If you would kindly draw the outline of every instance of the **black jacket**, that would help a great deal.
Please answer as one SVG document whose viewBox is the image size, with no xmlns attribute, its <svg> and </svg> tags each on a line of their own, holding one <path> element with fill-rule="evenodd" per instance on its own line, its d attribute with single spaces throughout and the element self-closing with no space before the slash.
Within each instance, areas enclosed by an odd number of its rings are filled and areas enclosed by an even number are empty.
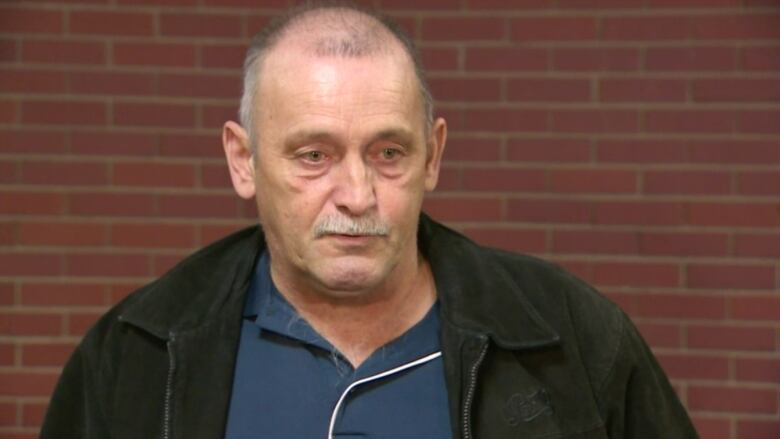
<svg viewBox="0 0 780 439">
<path fill-rule="evenodd" d="M 590 287 L 556 267 L 535 258 L 484 248 L 422 215 L 418 237 L 420 249 L 431 264 L 441 305 L 441 339 L 455 439 L 551 438 L 692 438 L 697 436 L 683 408 L 657 362 L 625 314 Z M 256 258 L 265 245 L 262 234 L 256 226 L 230 236 L 194 254 L 159 279 L 133 293 L 106 314 L 86 336 L 65 367 L 50 404 L 41 433 L 41 438 L 221 438 L 224 432 L 240 329 L 243 303 Z"/>
</svg>

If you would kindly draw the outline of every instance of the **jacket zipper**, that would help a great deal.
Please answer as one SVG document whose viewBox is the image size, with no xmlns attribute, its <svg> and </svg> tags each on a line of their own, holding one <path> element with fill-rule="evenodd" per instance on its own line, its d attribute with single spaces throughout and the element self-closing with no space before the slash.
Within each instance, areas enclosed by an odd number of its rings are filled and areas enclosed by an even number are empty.
<svg viewBox="0 0 780 439">
<path fill-rule="evenodd" d="M 475 391 L 477 375 L 480 366 L 486 355 L 489 344 L 483 338 L 483 346 L 479 355 L 475 363 L 472 365 L 469 376 L 470 381 L 463 408 L 463 439 L 471 439 L 471 422 L 470 418 L 472 405 Z"/>
<path fill-rule="evenodd" d="M 164 422 L 163 429 L 163 439 L 170 439 L 171 425 L 171 410 L 172 388 L 176 363 L 173 351 L 173 344 L 175 340 L 175 335 L 172 331 L 169 335 L 169 339 L 166 344 L 169 358 L 169 366 L 165 391 L 164 411 L 163 422 Z"/>
</svg>

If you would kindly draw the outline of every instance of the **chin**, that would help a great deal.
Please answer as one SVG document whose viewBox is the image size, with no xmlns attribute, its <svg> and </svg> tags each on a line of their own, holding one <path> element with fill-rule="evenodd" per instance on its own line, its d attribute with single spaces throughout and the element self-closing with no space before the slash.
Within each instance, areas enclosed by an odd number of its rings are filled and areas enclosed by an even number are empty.
<svg viewBox="0 0 780 439">
<path fill-rule="evenodd" d="M 347 297 L 359 295 L 367 290 L 371 289 L 380 283 L 383 278 L 381 272 L 375 264 L 356 264 L 335 264 L 325 267 L 318 273 L 314 273 L 318 280 L 322 284 L 335 295 Z"/>
</svg>

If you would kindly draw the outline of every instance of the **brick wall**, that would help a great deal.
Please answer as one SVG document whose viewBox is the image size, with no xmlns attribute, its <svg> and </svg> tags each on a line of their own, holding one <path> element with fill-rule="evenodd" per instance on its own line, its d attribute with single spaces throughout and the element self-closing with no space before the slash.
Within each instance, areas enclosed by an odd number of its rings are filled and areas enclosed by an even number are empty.
<svg viewBox="0 0 780 439">
<path fill-rule="evenodd" d="M 780 0 L 376 0 L 419 39 L 441 113 L 449 120 L 451 135 L 439 190 L 426 201 L 429 212 L 482 242 L 553 259 L 600 288 L 631 314 L 663 363 L 705 439 L 780 438 L 780 91 Z M 131 290 L 157 276 L 194 249 L 253 221 L 254 207 L 237 199 L 230 187 L 219 138 L 219 125 L 235 115 L 244 44 L 287 0 L 72 0 L 65 2 L 30 1 L 0 3 L 0 438 L 34 438 L 62 363 L 97 316 Z"/>
</svg>

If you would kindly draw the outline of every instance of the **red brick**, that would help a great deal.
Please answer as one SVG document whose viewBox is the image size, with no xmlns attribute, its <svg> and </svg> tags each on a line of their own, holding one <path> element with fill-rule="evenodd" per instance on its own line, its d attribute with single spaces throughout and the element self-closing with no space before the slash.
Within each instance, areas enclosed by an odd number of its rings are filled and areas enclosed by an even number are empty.
<svg viewBox="0 0 780 439">
<path fill-rule="evenodd" d="M 150 274 L 149 257 L 144 254 L 124 254 L 113 252 L 108 254 L 104 253 L 72 254 L 67 255 L 67 274 L 78 276 L 146 276 Z"/>
<path fill-rule="evenodd" d="M 599 9 L 614 8 L 638 8 L 644 6 L 644 0 L 559 0 L 558 5 L 559 8 L 574 9 L 595 8 Z"/>
<path fill-rule="evenodd" d="M 0 345 L 0 365 L 5 366 L 13 366 L 16 361 L 15 346 L 10 343 L 4 343 Z M 3 413 L 4 409 L 0 403 L 0 424 L 2 424 L 4 418 L 5 413 Z"/>
<path fill-rule="evenodd" d="M 678 294 L 642 294 L 637 296 L 637 309 L 636 316 L 652 318 L 673 318 L 689 320 L 694 319 L 724 319 L 726 315 L 726 302 L 724 298 L 720 297 L 689 295 L 682 295 Z"/>
<path fill-rule="evenodd" d="M 22 418 L 23 416 L 23 425 L 28 426 L 35 427 L 39 427 L 42 423 L 44 419 L 46 412 L 47 408 L 47 404 L 26 403 L 23 407 Z"/>
<path fill-rule="evenodd" d="M 780 210 L 776 204 L 769 203 L 765 204 L 753 203 L 692 203 L 688 209 L 689 221 L 690 225 L 703 226 L 762 227 L 770 227 L 780 225 Z"/>
<path fill-rule="evenodd" d="M 737 66 L 737 49 L 729 47 L 651 47 L 646 49 L 645 58 L 645 68 L 650 71 L 720 71 L 735 70 Z"/>
<path fill-rule="evenodd" d="M 424 210 L 435 218 L 445 221 L 493 221 L 501 219 L 501 203 L 499 199 L 495 198 L 471 198 L 455 197 L 439 198 L 427 197 L 424 202 Z M 468 206 L 468 209 L 463 207 Z"/>
<path fill-rule="evenodd" d="M 235 232 L 249 225 L 248 224 L 242 223 L 234 223 L 232 224 L 204 224 L 200 225 L 200 236 L 199 241 L 200 245 L 206 245 Z"/>
<path fill-rule="evenodd" d="M 499 79 L 485 79 L 473 78 L 469 79 L 453 78 L 436 78 L 429 81 L 433 96 L 438 96 L 439 101 L 443 102 L 472 101 L 496 101 L 500 100 L 500 94 L 501 84 Z"/>
<path fill-rule="evenodd" d="M 24 33 L 37 33 L 58 34 L 63 32 L 63 17 L 61 11 L 55 10 L 35 9 L 27 7 L 2 8 L 3 22 L 2 20 L 3 32 Z"/>
<path fill-rule="evenodd" d="M 587 282 L 592 283 L 593 281 L 592 265 L 588 262 L 579 260 L 557 260 L 553 259 L 552 261 L 562 267 L 566 271 Z"/>
<path fill-rule="evenodd" d="M 251 36 L 256 34 L 263 30 L 266 26 L 271 21 L 272 17 L 268 15 L 251 15 L 246 18 L 247 35 Z M 254 0 L 227 0 L 230 1 L 244 1 L 248 2 Z M 252 8 L 256 7 L 256 3 L 251 5 Z"/>
<path fill-rule="evenodd" d="M 113 184 L 121 186 L 173 187 L 191 187 L 195 185 L 195 167 L 189 164 L 167 163 L 139 162 L 119 162 L 114 164 L 113 169 Z"/>
<path fill-rule="evenodd" d="M 736 379 L 742 381 L 753 381 L 773 383 L 780 383 L 780 359 L 776 358 L 736 358 Z"/>
<path fill-rule="evenodd" d="M 476 228 L 464 229 L 464 233 L 472 239 L 481 244 L 510 251 L 529 253 L 542 253 L 547 251 L 547 243 L 546 232 L 542 230 L 514 229 L 510 228 L 493 229 Z"/>
<path fill-rule="evenodd" d="M 14 305 L 16 301 L 15 296 L 15 289 L 14 284 L 9 282 L 10 283 L 0 283 L 0 305 L 7 306 Z"/>
<path fill-rule="evenodd" d="M 713 264 L 690 264 L 687 269 L 688 287 L 693 288 L 730 289 L 773 289 L 775 286 L 775 271 L 773 266 L 752 266 Z"/>
<path fill-rule="evenodd" d="M 202 108 L 201 124 L 203 128 L 208 128 L 221 129 L 225 122 L 229 120 L 237 120 L 238 100 L 236 100 L 236 104 L 224 105 L 204 105 Z"/>
<path fill-rule="evenodd" d="M 573 200 L 513 199 L 508 202 L 507 215 L 509 220 L 517 222 L 546 223 L 550 222 L 557 223 L 588 223 L 590 220 L 590 203 Z"/>
<path fill-rule="evenodd" d="M 729 358 L 724 356 L 659 354 L 657 358 L 665 371 L 671 379 L 693 379 L 727 380 L 729 377 Z"/>
<path fill-rule="evenodd" d="M 739 438 L 762 439 L 776 439 L 778 431 L 780 431 L 780 421 L 772 420 L 767 420 L 741 419 L 737 421 L 737 434 Z"/>
<path fill-rule="evenodd" d="M 166 36 L 214 37 L 231 37 L 238 38 L 242 36 L 242 25 L 240 16 L 228 15 L 218 15 L 213 13 L 203 14 L 163 13 L 160 16 L 160 34 Z"/>
<path fill-rule="evenodd" d="M 594 133 L 603 133 L 636 132 L 639 130 L 639 113 L 635 110 L 609 110 L 592 109 L 588 110 L 561 110 L 552 112 L 552 130 L 559 132 Z"/>
<path fill-rule="evenodd" d="M 588 141 L 583 139 L 564 139 L 546 138 L 534 139 L 523 138 L 519 139 L 509 139 L 506 149 L 507 160 L 516 161 L 525 163 L 532 162 L 551 162 L 555 163 L 566 162 L 586 162 L 590 160 L 590 146 Z M 450 154 L 448 145 L 447 158 L 449 159 Z"/>
<path fill-rule="evenodd" d="M 731 306 L 733 317 L 740 319 L 752 321 L 763 320 L 780 320 L 780 298 L 772 297 L 735 297 L 732 301 Z"/>
<path fill-rule="evenodd" d="M 502 40 L 506 38 L 506 21 L 501 18 L 490 17 L 484 18 L 451 18 L 429 17 L 422 20 L 422 37 L 424 40 L 437 41 L 449 41 L 458 40 L 479 41 Z"/>
<path fill-rule="evenodd" d="M 232 184 L 226 164 L 212 165 L 203 164 L 201 167 L 201 186 L 209 188 L 233 188 Z"/>
<path fill-rule="evenodd" d="M 221 7 L 225 6 L 229 6 L 253 8 L 257 7 L 258 3 L 254 0 L 202 0 L 207 5 L 216 5 Z M 263 0 L 263 7 L 277 9 L 289 6 L 289 2 L 286 0 Z"/>
<path fill-rule="evenodd" d="M 553 51 L 553 69 L 565 71 L 635 71 L 639 69 L 640 63 L 640 55 L 638 50 L 634 48 L 555 48 Z"/>
<path fill-rule="evenodd" d="M 603 262 L 594 264 L 594 278 L 596 283 L 600 285 L 619 286 L 652 287 L 675 287 L 679 285 L 679 272 L 678 268 L 675 264 L 642 262 L 634 263 L 624 262 Z"/>
<path fill-rule="evenodd" d="M 633 254 L 637 253 L 638 246 L 636 233 L 632 232 L 589 230 L 556 230 L 553 234 L 553 240 L 552 251 L 557 253 L 572 254 Z"/>
<path fill-rule="evenodd" d="M 58 275 L 62 274 L 62 264 L 60 256 L 56 254 L 40 253 L 23 253 L 12 251 L 0 253 L 0 275 L 27 276 L 43 276 Z"/>
<path fill-rule="evenodd" d="M 0 334 L 14 336 L 52 336 L 61 334 L 62 330 L 62 318 L 59 314 L 47 313 L 0 313 Z"/>
<path fill-rule="evenodd" d="M 731 192 L 731 176 L 728 172 L 714 171 L 704 171 L 683 170 L 679 171 L 649 171 L 644 174 L 643 183 L 643 192 L 649 194 L 727 194 Z"/>
<path fill-rule="evenodd" d="M 500 140 L 492 138 L 456 138 L 448 139 L 445 154 L 447 162 L 460 161 L 472 162 L 479 161 L 497 161 L 500 157 Z"/>
<path fill-rule="evenodd" d="M 195 218 L 230 218 L 235 217 L 238 213 L 238 198 L 232 194 L 227 195 L 161 195 L 159 201 L 160 214 L 163 216 Z"/>
<path fill-rule="evenodd" d="M 241 79 L 235 75 L 210 75 L 200 74 L 196 75 L 178 74 L 163 74 L 159 76 L 159 94 L 163 95 L 181 97 L 199 97 L 240 99 L 242 87 Z"/>
<path fill-rule="evenodd" d="M 22 366 L 59 366 L 63 365 L 73 352 L 75 345 L 71 343 L 53 343 L 39 344 L 26 344 L 22 346 Z"/>
<path fill-rule="evenodd" d="M 79 71 L 70 73 L 69 78 L 70 90 L 74 93 L 92 95 L 90 94 L 105 95 L 128 95 L 132 96 L 147 95 L 152 95 L 157 93 L 156 79 L 154 74 L 150 73 L 134 73 L 106 71 Z"/>
<path fill-rule="evenodd" d="M 107 155 L 114 156 L 133 155 L 149 156 L 158 153 L 158 140 L 156 134 L 140 133 L 123 131 L 117 128 L 112 128 L 111 131 L 80 131 L 71 133 L 71 151 L 75 153 L 91 155 Z"/>
<path fill-rule="evenodd" d="M 736 164 L 763 164 L 780 163 L 780 146 L 777 142 L 765 141 L 735 140 L 728 140 L 722 141 L 712 140 L 710 141 L 701 141 L 691 142 L 689 147 L 690 155 L 689 160 L 693 163 L 713 163 Z"/>
<path fill-rule="evenodd" d="M 780 111 L 764 110 L 757 111 L 739 111 L 738 129 L 740 133 L 776 134 L 780 133 Z"/>
<path fill-rule="evenodd" d="M 111 230 L 111 241 L 112 245 L 122 247 L 161 248 L 193 248 L 196 244 L 196 233 L 195 226 L 184 224 L 167 224 L 163 223 L 149 224 L 142 224 L 127 223 L 123 224 L 113 224 Z"/>
<path fill-rule="evenodd" d="M 68 334 L 72 335 L 81 336 L 85 334 L 90 329 L 91 329 L 101 316 L 101 313 L 81 313 L 77 314 L 72 314 L 69 316 L 68 327 Z"/>
<path fill-rule="evenodd" d="M 777 406 L 777 392 L 772 389 L 754 389 L 707 386 L 697 386 L 688 388 L 688 405 L 691 410 L 748 413 L 775 413 Z"/>
<path fill-rule="evenodd" d="M 526 0 L 522 2 L 517 2 L 513 0 L 466 0 L 465 8 L 472 10 L 491 10 L 495 9 L 499 10 L 536 9 L 545 9 L 550 7 L 549 1 L 545 0 Z"/>
<path fill-rule="evenodd" d="M 554 170 L 550 171 L 550 189 L 554 192 L 577 193 L 635 193 L 637 189 L 637 176 L 634 171 L 618 170 L 603 170 L 570 169 L 566 170 Z"/>
<path fill-rule="evenodd" d="M 85 11 L 75 10 L 70 12 L 70 32 L 77 34 L 91 34 L 117 36 L 117 35 L 132 36 L 151 36 L 154 32 L 153 15 L 149 13 L 138 13 L 103 11 Z"/>
<path fill-rule="evenodd" d="M 218 68 L 240 69 L 243 64 L 245 54 L 247 49 L 245 45 L 231 45 L 227 44 L 221 45 L 214 44 L 214 45 L 200 45 L 201 64 L 203 67 Z"/>
<path fill-rule="evenodd" d="M 534 192 L 543 191 L 546 187 L 546 171 L 535 169 L 479 168 L 477 169 L 463 169 L 463 188 L 469 190 L 506 191 L 511 191 Z"/>
<path fill-rule="evenodd" d="M 162 134 L 160 141 L 160 150 L 159 154 L 162 156 L 169 156 L 193 158 L 224 158 L 224 151 L 220 142 L 218 133 L 206 135 L 186 134 Z M 449 150 L 449 141 L 448 143 L 448 152 Z"/>
<path fill-rule="evenodd" d="M 24 161 L 21 167 L 21 182 L 28 184 L 61 185 L 103 185 L 108 181 L 107 174 L 107 168 L 105 164 L 93 162 L 70 162 L 28 161 Z"/>
<path fill-rule="evenodd" d="M 585 79 L 516 79 L 508 81 L 507 88 L 507 98 L 511 101 L 536 102 L 585 102 L 590 100 L 591 91 L 590 82 Z"/>
<path fill-rule="evenodd" d="M 19 58 L 19 53 L 17 41 L 10 39 L 4 39 L 0 38 L 0 62 L 16 62 Z"/>
<path fill-rule="evenodd" d="M 21 214 L 25 215 L 46 214 L 59 214 L 64 212 L 64 200 L 61 194 L 57 193 L 12 191 L 14 192 L 0 192 L 0 213 L 7 214 Z"/>
<path fill-rule="evenodd" d="M 650 346 L 657 347 L 671 347 L 673 348 L 680 347 L 682 343 L 682 339 L 680 327 L 676 324 L 658 323 L 647 323 L 639 322 L 637 326 L 640 332 Z"/>
<path fill-rule="evenodd" d="M 52 63 L 95 64 L 106 64 L 106 46 L 101 42 L 69 41 L 43 40 L 26 40 L 22 42 L 21 57 L 24 62 Z"/>
<path fill-rule="evenodd" d="M 20 222 L 18 230 L 20 244 L 25 245 L 64 246 L 98 246 L 106 243 L 106 225 L 95 223 L 38 222 L 26 222 Z"/>
<path fill-rule="evenodd" d="M 702 15 L 690 20 L 691 38 L 720 40 L 725 39 L 762 39 L 777 40 L 780 36 L 780 28 L 777 24 L 780 20 L 780 14 L 764 13 L 756 13 L 754 14 L 724 15 Z"/>
<path fill-rule="evenodd" d="M 18 121 L 19 111 L 19 107 L 18 102 L 14 100 L 15 101 L 0 101 L 0 123 L 5 122 L 10 123 L 14 123 Z"/>
<path fill-rule="evenodd" d="M 469 71 L 510 71 L 514 72 L 533 71 L 542 71 L 547 70 L 549 62 L 549 53 L 547 49 L 533 48 L 511 47 L 468 47 L 465 51 L 465 68 Z"/>
<path fill-rule="evenodd" d="M 688 347 L 695 349 L 715 349 L 733 351 L 775 351 L 776 340 L 775 329 L 766 327 L 713 326 L 693 325 L 688 328 Z"/>
<path fill-rule="evenodd" d="M 513 40 L 518 41 L 543 41 L 547 40 L 556 41 L 578 41 L 594 39 L 598 37 L 597 22 L 594 17 L 581 16 L 579 17 L 525 17 L 512 19 L 510 23 L 510 33 Z"/>
<path fill-rule="evenodd" d="M 0 145 L 2 145 L 2 153 L 7 153 L 22 152 L 26 154 L 38 154 L 61 153 L 66 151 L 67 147 L 65 141 L 65 133 L 58 131 L 43 131 L 31 129 L 16 129 L 6 128 L 0 131 Z"/>
<path fill-rule="evenodd" d="M 106 105 L 101 102 L 79 101 L 27 101 L 22 103 L 22 122 L 28 124 L 85 125 L 104 125 L 107 120 L 107 112 Z"/>
<path fill-rule="evenodd" d="M 0 373 L 0 395 L 9 396 L 22 396 L 26 397 L 33 396 L 49 396 L 53 391 L 59 376 L 54 373 L 42 373 L 22 372 L 4 371 Z"/>
<path fill-rule="evenodd" d="M 688 133 L 729 133 L 735 131 L 735 124 L 736 116 L 734 112 L 722 110 L 650 110 L 644 113 L 645 121 L 645 130 L 649 132 Z"/>
<path fill-rule="evenodd" d="M 427 10 L 450 9 L 452 8 L 452 2 L 449 0 L 380 0 L 380 3 L 383 9 L 400 10 L 404 10 L 408 9 L 415 10 Z"/>
<path fill-rule="evenodd" d="M 671 79 L 636 79 L 611 78 L 607 79 L 602 79 L 599 84 L 600 94 L 599 99 L 603 102 L 684 102 L 687 98 L 687 84 L 685 80 Z"/>
<path fill-rule="evenodd" d="M 140 126 L 181 127 L 190 127 L 195 125 L 195 108 L 190 104 L 166 104 L 144 103 L 126 103 L 114 103 L 114 122 L 119 125 Z"/>
<path fill-rule="evenodd" d="M 701 102 L 776 102 L 780 101 L 780 80 L 766 79 L 719 78 L 717 79 L 698 79 L 693 82 L 693 100 Z"/>
<path fill-rule="evenodd" d="M 465 111 L 465 117 L 463 125 L 460 128 L 466 131 L 485 131 L 508 132 L 544 132 L 548 130 L 548 115 L 546 111 L 540 110 L 492 109 L 471 109 Z"/>
<path fill-rule="evenodd" d="M 103 284 L 79 283 L 47 282 L 32 281 L 23 283 L 21 287 L 21 301 L 22 305 L 37 306 L 98 306 L 104 304 L 105 288 Z"/>
<path fill-rule="evenodd" d="M 708 413 L 707 417 L 698 417 L 694 414 L 691 415 L 692 420 L 699 437 L 710 439 L 732 439 L 731 432 L 731 421 L 727 418 L 723 419 L 719 418 L 713 418 Z"/>
<path fill-rule="evenodd" d="M 684 211 L 682 203 L 666 202 L 637 202 L 631 201 L 619 202 L 603 201 L 594 204 L 594 220 L 596 224 L 614 224 L 653 225 L 678 225 L 683 224 L 683 217 Z"/>
<path fill-rule="evenodd" d="M 120 43 L 118 42 L 114 44 L 114 62 L 119 65 L 159 66 L 168 67 L 183 67 L 194 66 L 196 63 L 196 51 L 194 46 L 190 44 L 166 43 Z"/>
<path fill-rule="evenodd" d="M 10 69 L 4 68 L 0 73 L 0 92 L 39 94 L 53 94 L 64 93 L 66 90 L 66 77 L 62 72 L 55 70 Z"/>
<path fill-rule="evenodd" d="M 446 71 L 458 69 L 459 63 L 459 54 L 457 49 L 449 48 L 428 47 L 420 49 L 422 62 L 428 72 L 439 71 Z"/>
<path fill-rule="evenodd" d="M 648 0 L 648 7 L 674 8 L 713 7 L 737 7 L 741 6 L 741 0 Z"/>
<path fill-rule="evenodd" d="M 780 172 L 744 172 L 739 174 L 738 178 L 739 188 L 739 193 L 750 195 L 780 195 Z"/>
<path fill-rule="evenodd" d="M 157 210 L 154 196 L 141 193 L 78 193 L 69 195 L 69 210 L 70 214 L 92 216 L 97 215 L 120 216 L 134 216 L 145 217 L 155 214 Z"/>
<path fill-rule="evenodd" d="M 778 71 L 780 68 L 780 47 L 773 47 L 760 46 L 756 47 L 744 47 L 742 50 L 742 67 L 746 70 L 771 71 Z"/>
<path fill-rule="evenodd" d="M 642 41 L 665 40 L 675 40 L 686 39 L 690 33 L 691 20 L 686 17 L 676 16 L 631 16 L 605 17 L 601 23 L 601 37 L 606 40 L 637 40 Z"/>
<path fill-rule="evenodd" d="M 780 235 L 764 234 L 737 234 L 735 237 L 735 255 L 740 256 L 774 258 L 780 258 Z"/>
<path fill-rule="evenodd" d="M 188 6 L 197 4 L 199 0 L 117 0 L 119 4 L 138 5 L 153 5 L 155 6 L 159 5 L 182 6 Z"/>
<path fill-rule="evenodd" d="M 639 237 L 639 243 L 640 253 L 644 255 L 663 256 L 726 256 L 728 252 L 728 236 L 725 234 L 703 233 L 672 233 L 650 232 L 642 232 Z"/>
</svg>

